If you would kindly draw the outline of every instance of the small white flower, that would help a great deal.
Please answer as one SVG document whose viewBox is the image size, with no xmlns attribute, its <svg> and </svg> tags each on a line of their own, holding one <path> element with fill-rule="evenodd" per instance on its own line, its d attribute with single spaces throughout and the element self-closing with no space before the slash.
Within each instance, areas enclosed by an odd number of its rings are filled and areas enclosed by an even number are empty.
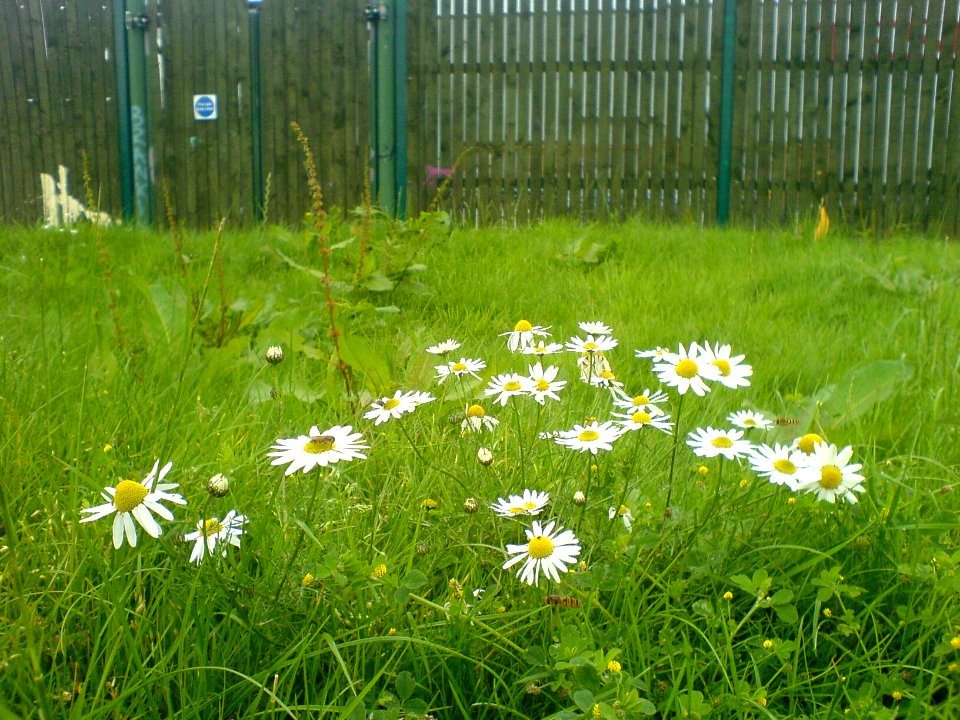
<svg viewBox="0 0 960 720">
<path fill-rule="evenodd" d="M 747 410 L 743 411 L 733 412 L 727 417 L 727 421 L 736 427 L 744 429 L 759 429 L 766 430 L 773 427 L 773 422 L 767 418 L 761 413 Z"/>
<path fill-rule="evenodd" d="M 321 433 L 316 425 L 312 427 L 309 434 L 289 439 L 278 439 L 267 456 L 274 458 L 271 465 L 288 465 L 284 475 L 290 475 L 299 470 L 306 473 L 318 466 L 323 467 L 342 461 L 349 461 L 355 459 L 365 459 L 366 455 L 359 451 L 370 447 L 361 443 L 363 437 L 361 433 L 353 433 L 351 425 L 335 426 Z"/>
<path fill-rule="evenodd" d="M 528 390 L 529 394 L 541 405 L 546 404 L 544 399 L 548 397 L 559 402 L 560 398 L 556 393 L 565 387 L 566 381 L 555 380 L 559 370 L 555 365 L 544 369 L 540 362 L 528 367 L 531 386 Z"/>
<path fill-rule="evenodd" d="M 371 403 L 371 409 L 363 415 L 364 419 L 374 420 L 375 427 L 390 420 L 399 418 L 403 414 L 411 412 L 418 406 L 408 395 L 403 393 L 401 390 L 397 390 L 394 396 L 381 398 Z"/>
<path fill-rule="evenodd" d="M 412 402 L 417 406 L 432 402 L 436 399 L 433 395 L 428 392 L 420 391 L 409 391 L 403 396 L 408 400 Z"/>
<path fill-rule="evenodd" d="M 581 381 L 588 384 L 592 384 L 593 378 L 599 376 L 603 373 L 612 373 L 612 367 L 602 351 L 594 354 L 586 353 L 577 359 L 577 365 L 580 371 L 580 377 Z"/>
<path fill-rule="evenodd" d="M 610 421 L 606 421 L 601 424 L 594 421 L 585 426 L 575 424 L 573 430 L 559 432 L 554 442 L 581 452 L 588 451 L 594 455 L 600 450 L 612 451 L 612 444 L 621 436 L 622 431 Z"/>
<path fill-rule="evenodd" d="M 658 406 L 668 400 L 668 396 L 663 391 L 659 390 L 654 392 L 647 388 L 640 394 L 632 397 L 616 398 L 613 401 L 615 406 L 631 411 L 641 411 L 650 413 L 652 415 L 665 413 Z"/>
<path fill-rule="evenodd" d="M 627 397 L 623 390 L 623 382 L 619 381 L 613 371 L 609 370 L 602 370 L 597 374 L 593 375 L 589 379 L 590 384 L 610 390 L 614 393 L 615 397 Z"/>
<path fill-rule="evenodd" d="M 702 346 L 701 360 L 712 365 L 717 368 L 716 381 L 729 388 L 734 389 L 751 385 L 748 379 L 752 374 L 753 368 L 749 365 L 743 363 L 744 355 L 731 356 L 731 346 L 717 343 L 712 347 L 707 343 Z"/>
<path fill-rule="evenodd" d="M 739 430 L 725 430 L 709 427 L 705 429 L 699 428 L 689 434 L 687 442 L 697 456 L 709 458 L 719 456 L 729 459 L 735 459 L 747 455 L 752 449 L 752 443 L 742 439 L 744 433 Z"/>
<path fill-rule="evenodd" d="M 462 358 L 458 361 L 451 361 L 446 364 L 435 366 L 436 374 L 439 383 L 443 383 L 450 376 L 462 377 L 469 374 L 478 379 L 480 379 L 478 372 L 486 367 L 485 361 L 478 359 L 472 359 Z"/>
<path fill-rule="evenodd" d="M 600 321 L 585 321 L 578 323 L 578 327 L 585 333 L 596 336 L 597 335 L 610 336 L 613 332 L 612 328 Z"/>
<path fill-rule="evenodd" d="M 621 505 L 618 507 L 610 506 L 608 514 L 610 520 L 614 520 L 617 516 L 621 518 L 625 527 L 628 531 L 632 529 L 633 516 L 629 509 L 626 505 Z"/>
<path fill-rule="evenodd" d="M 796 449 L 776 443 L 772 448 L 768 445 L 762 444 L 753 448 L 747 458 L 755 472 L 759 475 L 767 478 L 772 484 L 784 485 L 792 490 L 796 490 L 799 471 L 808 464 L 807 455 Z"/>
<path fill-rule="evenodd" d="M 493 401 L 505 406 L 510 398 L 518 395 L 525 394 L 531 389 L 532 385 L 530 379 L 517 373 L 505 373 L 492 378 L 484 392 L 485 396 L 496 396 Z"/>
<path fill-rule="evenodd" d="M 544 343 L 542 341 L 534 345 L 527 346 L 522 350 L 522 354 L 545 355 L 555 354 L 563 351 L 563 345 L 559 343 Z"/>
<path fill-rule="evenodd" d="M 849 463 L 853 451 L 850 445 L 838 451 L 837 446 L 824 442 L 816 443 L 812 454 L 808 456 L 808 465 L 798 471 L 797 490 L 804 492 L 814 492 L 819 500 L 834 503 L 839 497 L 854 505 L 858 500 L 855 493 L 864 492 L 864 476 L 858 472 L 862 469 L 862 463 Z"/>
<path fill-rule="evenodd" d="M 542 527 L 538 521 L 533 521 L 532 528 L 525 530 L 528 542 L 524 544 L 508 544 L 506 550 L 508 554 L 513 556 L 504 563 L 503 569 L 507 569 L 519 563 L 524 562 L 518 573 L 522 582 L 531 585 L 537 585 L 541 571 L 547 578 L 560 582 L 559 572 L 567 572 L 568 566 L 574 564 L 582 550 L 574 532 L 558 527 L 554 534 L 555 520 Z"/>
<path fill-rule="evenodd" d="M 493 454 L 488 448 L 484 447 L 479 447 L 477 453 L 477 459 L 479 463 L 484 466 L 488 466 L 493 463 L 494 458 Z"/>
<path fill-rule="evenodd" d="M 445 355 L 458 349 L 461 347 L 461 343 L 451 338 L 430 347 L 426 348 L 426 352 L 437 355 Z"/>
<path fill-rule="evenodd" d="M 498 498 L 498 501 L 490 506 L 492 510 L 502 517 L 515 517 L 521 515 L 538 515 L 549 502 L 549 493 L 525 489 L 521 495 L 510 495 L 508 499 Z"/>
<path fill-rule="evenodd" d="M 499 420 L 491 416 L 487 415 L 485 409 L 479 405 L 475 404 L 468 407 L 465 412 L 465 417 L 461 424 L 461 430 L 465 432 L 467 431 L 478 432 L 485 430 L 491 431 L 498 426 Z"/>
<path fill-rule="evenodd" d="M 177 483 L 162 483 L 172 467 L 172 462 L 168 462 L 158 473 L 159 460 L 157 460 L 149 474 L 141 481 L 121 480 L 116 487 L 106 487 L 100 494 L 107 502 L 98 506 L 82 509 L 81 513 L 90 513 L 87 517 L 82 518 L 80 522 L 91 522 L 115 513 L 113 525 L 113 544 L 116 549 L 120 548 L 124 540 L 132 547 L 137 546 L 137 535 L 134 520 L 152 537 L 158 538 L 162 531 L 160 525 L 153 516 L 153 512 L 169 521 L 175 520 L 173 514 L 160 503 L 167 502 L 186 506 L 186 501 L 180 494 L 168 492 L 178 487 Z"/>
<path fill-rule="evenodd" d="M 701 357 L 702 350 L 698 344 L 694 343 L 689 346 L 689 351 L 680 344 L 678 354 L 670 354 L 663 357 L 654 365 L 653 370 L 661 382 L 671 387 L 677 388 L 678 393 L 682 395 L 691 390 L 699 396 L 705 395 L 710 389 L 704 380 L 716 380 L 719 375 L 719 369 Z"/>
<path fill-rule="evenodd" d="M 658 346 L 654 349 L 648 350 L 636 350 L 634 355 L 638 358 L 652 358 L 656 362 L 660 362 L 673 353 L 667 348 Z"/>
<path fill-rule="evenodd" d="M 618 343 L 614 338 L 607 336 L 596 336 L 588 334 L 586 339 L 574 336 L 567 342 L 565 347 L 568 351 L 590 355 L 609 351 L 616 347 Z"/>
<path fill-rule="evenodd" d="M 265 359 L 269 364 L 274 365 L 278 364 L 284 360 L 284 353 L 282 347 L 278 346 L 269 346 L 265 352 Z"/>
<path fill-rule="evenodd" d="M 575 505 L 581 506 L 586 503 L 586 496 L 582 491 L 578 490 L 574 494 L 572 499 Z"/>
<path fill-rule="evenodd" d="M 512 352 L 517 352 L 533 345 L 535 337 L 549 337 L 549 327 L 535 326 L 526 320 L 521 320 L 516 323 L 514 331 L 499 334 L 502 337 L 507 336 L 507 347 Z"/>
<path fill-rule="evenodd" d="M 248 519 L 234 510 L 230 510 L 221 522 L 215 517 L 198 521 L 195 532 L 184 535 L 184 542 L 195 542 L 190 561 L 199 565 L 206 555 L 212 555 L 219 545 L 221 556 L 226 557 L 229 544 L 240 548 L 240 537 L 244 534 L 243 525 L 247 523 Z"/>
<path fill-rule="evenodd" d="M 641 430 L 646 427 L 653 427 L 667 434 L 672 434 L 673 423 L 669 420 L 669 416 L 665 414 L 657 414 L 642 410 L 637 410 L 631 413 L 612 413 L 613 417 L 620 418 L 616 423 L 622 428 L 624 432 Z M 651 405 L 650 408 L 656 407 Z"/>
</svg>

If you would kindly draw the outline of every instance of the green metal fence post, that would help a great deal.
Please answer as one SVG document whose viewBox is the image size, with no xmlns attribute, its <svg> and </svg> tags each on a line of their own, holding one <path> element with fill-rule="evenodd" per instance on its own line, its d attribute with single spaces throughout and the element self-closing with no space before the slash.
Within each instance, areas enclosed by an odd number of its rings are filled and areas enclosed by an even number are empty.
<svg viewBox="0 0 960 720">
<path fill-rule="evenodd" d="M 120 166 L 121 213 L 122 219 L 131 220 L 134 216 L 134 190 L 130 116 L 130 97 L 128 61 L 125 18 L 126 8 L 125 0 L 113 0 L 113 21 L 117 108 L 118 116 L 118 135 Z"/>
<path fill-rule="evenodd" d="M 734 94 L 736 75 L 735 57 L 736 53 L 737 0 L 726 0 L 724 5 L 723 24 L 720 112 L 720 131 L 718 153 L 717 199 L 717 222 L 721 227 L 726 226 L 729 220 L 732 166 L 732 146 L 734 107 Z"/>
<path fill-rule="evenodd" d="M 406 214 L 407 155 L 406 142 L 406 0 L 383 1 L 366 6 L 365 14 L 371 33 L 369 48 L 371 95 L 371 151 L 372 193 L 379 208 L 389 215 L 403 219 Z"/>
<path fill-rule="evenodd" d="M 130 97 L 130 119 L 134 196 L 134 203 L 137 223 L 149 225 L 154 223 L 153 152 L 150 130 L 149 95 L 146 44 L 150 19 L 146 13 L 144 0 L 129 0 L 125 16 Z"/>
<path fill-rule="evenodd" d="M 261 63 L 260 40 L 260 17 L 259 6 L 263 0 L 248 0 L 248 21 L 250 64 L 251 141 L 252 193 L 253 214 L 256 220 L 262 221 L 264 217 L 264 183 L 262 149 L 262 130 Z"/>
</svg>

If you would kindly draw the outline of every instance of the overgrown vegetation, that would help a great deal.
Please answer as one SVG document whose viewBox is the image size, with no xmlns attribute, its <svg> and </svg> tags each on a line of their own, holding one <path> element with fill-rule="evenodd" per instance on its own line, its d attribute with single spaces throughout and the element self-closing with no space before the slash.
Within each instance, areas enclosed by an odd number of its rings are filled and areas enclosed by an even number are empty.
<svg viewBox="0 0 960 720">
<path fill-rule="evenodd" d="M 304 229 L 164 235 L 128 230 L 81 229 L 75 236 L 14 228 L 0 232 L 7 313 L 1 321 L 0 394 L 3 404 L 0 577 L 0 713 L 58 717 L 474 717 L 950 718 L 960 712 L 960 592 L 957 514 L 960 251 L 952 244 L 915 237 L 871 243 L 832 237 L 814 246 L 811 233 L 753 233 L 642 225 L 586 226 L 557 222 L 526 230 L 452 230 L 441 213 L 400 225 L 366 210 L 309 217 Z M 619 342 L 606 356 L 630 396 L 659 386 L 650 364 L 632 351 L 697 342 L 727 342 L 755 368 L 748 387 L 684 395 L 677 437 L 648 428 L 617 439 L 610 452 L 578 453 L 537 435 L 611 417 L 611 392 L 582 382 L 574 352 L 548 356 L 568 385 L 543 407 L 521 396 L 499 407 L 483 391 L 496 374 L 528 371 L 529 358 L 508 352 L 504 337 L 522 319 L 548 327 L 560 344 L 580 333 L 577 322 L 603 320 Z M 747 408 L 782 421 L 753 442 L 786 442 L 807 431 L 852 449 L 866 479 L 859 503 L 832 505 L 769 483 L 741 461 L 696 458 L 685 443 L 688 430 L 724 426 L 729 412 Z M 78 523 L 104 487 L 145 477 L 158 457 L 187 501 L 159 536 L 114 550 L 108 520 Z M 583 551 L 560 581 L 527 586 L 503 563 L 532 521 L 555 521 L 575 531 Z M 368 457 L 288 476 L 266 456 L 275 441 L 339 425 L 361 432 Z M 182 535 L 234 508 L 249 518 L 240 546 L 193 565 Z M 450 336 L 463 344 L 456 356 L 486 360 L 480 379 L 436 381 L 437 358 L 424 349 Z M 400 390 L 430 391 L 437 399 L 380 426 L 363 417 L 372 403 Z M 488 506 L 526 488 L 550 493 L 549 504 L 537 518 L 501 519 Z M 484 435 L 461 431 L 465 406 L 480 403 L 501 424 Z M 206 481 L 219 472 L 231 479 L 226 497 L 209 495 Z M 263 361 L 268 346 L 282 346 L 286 359 L 275 366 Z M 675 420 L 681 399 L 668 387 L 665 409 Z M 478 448 L 490 449 L 492 464 L 477 462 Z"/>
</svg>

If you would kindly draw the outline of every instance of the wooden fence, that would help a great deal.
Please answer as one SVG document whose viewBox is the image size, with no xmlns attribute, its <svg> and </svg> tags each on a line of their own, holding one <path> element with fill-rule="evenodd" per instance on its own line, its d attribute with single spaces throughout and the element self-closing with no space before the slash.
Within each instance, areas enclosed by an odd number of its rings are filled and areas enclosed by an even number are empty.
<svg viewBox="0 0 960 720">
<path fill-rule="evenodd" d="M 412 213 L 428 205 L 445 176 L 454 173 L 443 205 L 469 222 L 526 222 L 557 213 L 597 219 L 635 214 L 712 223 L 716 212 L 724 0 L 408 0 L 408 196 Z M 736 36 L 731 221 L 751 225 L 781 224 L 812 217 L 822 199 L 835 220 L 882 230 L 906 225 L 955 233 L 960 223 L 960 120 L 954 97 L 960 24 L 960 0 L 740 0 Z M 0 220 L 34 222 L 40 218 L 38 174 L 68 165 L 79 191 L 80 153 L 86 150 L 107 211 L 120 209 L 111 9 L 99 0 L 11 0 L 0 7 Z M 238 223 L 251 221 L 249 86 L 246 4 L 240 0 L 156 0 L 147 6 L 156 31 L 149 34 L 156 175 L 170 187 L 177 215 L 191 224 L 207 227 L 224 215 Z M 265 0 L 263 10 L 264 169 L 270 174 L 270 220 L 293 222 L 309 207 L 301 156 L 288 122 L 297 119 L 313 142 L 328 204 L 359 204 L 365 175 L 370 110 L 363 1 Z M 201 91 L 219 94 L 221 120 L 194 122 L 190 98 Z"/>
</svg>

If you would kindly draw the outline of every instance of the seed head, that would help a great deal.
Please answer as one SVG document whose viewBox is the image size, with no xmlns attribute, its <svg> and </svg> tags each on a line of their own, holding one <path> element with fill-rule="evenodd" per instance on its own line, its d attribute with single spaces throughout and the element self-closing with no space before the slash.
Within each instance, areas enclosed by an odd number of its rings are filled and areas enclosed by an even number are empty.
<svg viewBox="0 0 960 720">
<path fill-rule="evenodd" d="M 207 491 L 214 497 L 223 497 L 229 492 L 229 479 L 221 473 L 217 473 L 208 480 L 206 484 Z"/>
<path fill-rule="evenodd" d="M 265 353 L 265 359 L 269 364 L 274 365 L 281 363 L 284 359 L 284 354 L 283 349 L 279 346 L 269 346 Z"/>
</svg>

